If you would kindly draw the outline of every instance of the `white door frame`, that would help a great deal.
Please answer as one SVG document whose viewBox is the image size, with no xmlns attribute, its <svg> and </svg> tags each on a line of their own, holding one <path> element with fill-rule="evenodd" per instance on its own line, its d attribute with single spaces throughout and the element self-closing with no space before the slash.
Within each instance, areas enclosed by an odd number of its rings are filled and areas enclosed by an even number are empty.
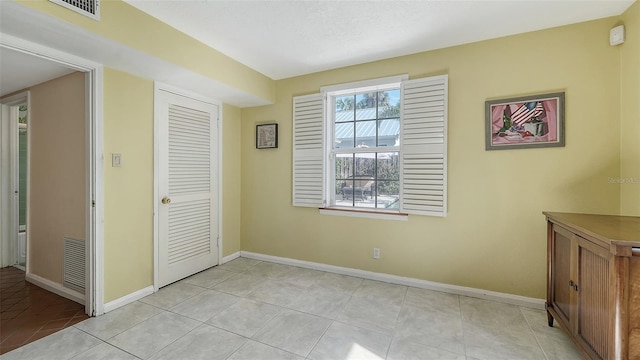
<svg viewBox="0 0 640 360">
<path fill-rule="evenodd" d="M 217 245 L 218 247 L 218 265 L 222 264 L 223 239 L 222 234 L 222 204 L 223 200 L 222 167 L 223 150 L 222 135 L 223 131 L 222 106 L 222 102 L 170 85 L 155 81 L 154 84 L 154 185 L 154 202 L 153 207 L 154 211 L 153 224 L 154 264 L 154 280 L 153 284 L 154 292 L 159 291 L 159 221 L 158 217 L 160 200 L 159 181 L 160 176 L 159 171 L 159 155 L 160 151 L 159 136 L 160 121 L 159 114 L 158 91 L 165 91 L 196 100 L 216 105 L 218 109 L 218 160 L 217 158 L 218 166 L 217 170 L 218 182 L 218 232 L 219 236 Z"/>
<path fill-rule="evenodd" d="M 3 121 L 0 133 L 2 136 L 2 147 L 0 153 L 4 153 L 0 162 L 4 163 L 3 169 L 9 168 L 8 172 L 3 172 L 1 181 L 8 187 L 1 190 L 0 198 L 8 196 L 2 203 L 2 212 L 3 216 L 0 220 L 2 232 L 2 240 L 0 245 L 2 248 L 2 258 L 0 262 L 1 266 L 10 266 L 16 264 L 18 257 L 17 249 L 16 245 L 18 237 L 18 210 L 19 201 L 15 195 L 15 191 L 19 187 L 18 174 L 18 122 L 17 124 L 18 112 L 17 107 L 23 104 L 27 104 L 27 112 L 29 112 L 29 91 L 22 92 L 5 98 L 0 101 L 2 108 L 2 118 L 8 118 L 8 121 Z M 27 189 L 29 182 L 29 172 L 27 168 Z M 30 137 L 29 131 L 26 137 Z"/>
<path fill-rule="evenodd" d="M 86 270 L 87 278 L 85 292 L 85 312 L 93 317 L 104 313 L 104 273 L 103 254 L 104 220 L 104 194 L 103 175 L 104 171 L 103 128 L 103 65 L 80 57 L 22 39 L 14 36 L 0 33 L 0 47 L 9 49 L 52 61 L 74 70 L 86 73 L 85 82 L 87 130 L 86 129 L 87 149 L 86 163 L 88 171 L 86 175 L 87 206 L 86 219 Z"/>
</svg>

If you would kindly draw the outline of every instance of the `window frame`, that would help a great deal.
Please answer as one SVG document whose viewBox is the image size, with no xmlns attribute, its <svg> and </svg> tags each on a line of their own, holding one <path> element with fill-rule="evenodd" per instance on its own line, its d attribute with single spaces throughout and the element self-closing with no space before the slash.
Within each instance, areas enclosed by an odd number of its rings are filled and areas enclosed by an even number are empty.
<svg viewBox="0 0 640 360">
<path fill-rule="evenodd" d="M 408 80 L 408 75 L 397 76 L 368 80 L 325 87 L 321 88 L 325 101 L 326 108 L 325 113 L 325 162 L 324 183 L 327 203 L 325 208 L 346 211 L 358 211 L 366 213 L 377 212 L 392 214 L 400 214 L 400 209 L 396 210 L 355 206 L 355 193 L 352 197 L 354 206 L 342 206 L 336 204 L 336 173 L 335 168 L 337 154 L 380 153 L 397 152 L 400 157 L 402 146 L 399 133 L 399 146 L 385 147 L 378 146 L 366 148 L 358 148 L 356 143 L 353 148 L 335 148 L 335 120 L 336 98 L 347 96 L 355 96 L 366 93 L 376 93 L 391 90 L 401 91 L 402 81 Z M 358 120 L 354 118 L 354 137 L 356 137 L 356 125 Z M 376 115 L 376 119 L 360 121 L 381 121 Z M 402 119 L 401 113 L 398 117 L 401 127 Z M 400 190 L 398 194 L 399 200 L 401 196 Z M 379 140 L 376 132 L 376 142 Z M 401 170 L 399 164 L 398 173 Z"/>
</svg>

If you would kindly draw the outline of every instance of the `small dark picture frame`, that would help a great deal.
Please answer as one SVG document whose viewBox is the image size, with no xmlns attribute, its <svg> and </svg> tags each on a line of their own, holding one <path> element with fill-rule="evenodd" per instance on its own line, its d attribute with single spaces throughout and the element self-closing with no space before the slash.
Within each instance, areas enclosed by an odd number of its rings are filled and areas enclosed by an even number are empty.
<svg viewBox="0 0 640 360">
<path fill-rule="evenodd" d="M 256 125 L 256 149 L 263 149 L 278 148 L 278 123 L 271 123 L 269 124 L 260 124 Z"/>
</svg>

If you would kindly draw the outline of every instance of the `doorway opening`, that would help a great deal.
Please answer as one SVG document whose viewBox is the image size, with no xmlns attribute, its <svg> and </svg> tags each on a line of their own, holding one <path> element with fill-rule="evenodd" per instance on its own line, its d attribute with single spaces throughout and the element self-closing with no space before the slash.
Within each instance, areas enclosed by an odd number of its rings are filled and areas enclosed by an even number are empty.
<svg viewBox="0 0 640 360">
<path fill-rule="evenodd" d="M 81 140 L 81 156 L 82 170 L 74 175 L 83 186 L 79 216 L 74 218 L 85 226 L 73 238 L 85 240 L 81 265 L 83 271 L 84 289 L 74 289 L 64 285 L 59 278 L 52 280 L 41 272 L 34 272 L 33 266 L 39 262 L 30 256 L 31 238 L 34 234 L 32 212 L 38 209 L 29 206 L 31 197 L 36 195 L 29 181 L 38 174 L 33 174 L 32 137 L 36 132 L 33 127 L 34 108 L 29 99 L 22 101 L 5 96 L 0 98 L 2 105 L 2 126 L 0 130 L 0 157 L 3 167 L 11 162 L 16 164 L 8 176 L 3 175 L 0 184 L 0 205 L 2 212 L 0 219 L 2 267 L 16 265 L 25 269 L 27 281 L 49 291 L 84 305 L 84 312 L 90 316 L 103 314 L 103 270 L 101 253 L 103 233 L 102 98 L 102 65 L 3 33 L 0 39 L 0 48 L 3 58 L 2 77 L 4 91 L 8 85 L 5 74 L 20 74 L 20 61 L 8 62 L 11 55 L 25 60 L 31 72 L 24 72 L 32 83 L 21 85 L 17 89 L 26 89 L 51 79 L 33 79 L 33 74 L 42 74 L 34 67 L 34 63 L 49 64 L 65 68 L 71 73 L 80 73 L 80 88 L 79 101 L 83 104 L 81 109 L 82 127 L 75 137 Z M 9 134 L 15 134 L 15 152 L 10 152 Z M 14 127 L 15 131 L 9 131 L 9 126 Z M 66 201 L 59 206 L 69 205 Z M 9 117 L 18 121 L 8 121 Z M 56 191 L 52 185 L 50 191 Z M 9 116 L 12 111 L 16 116 Z"/>
<path fill-rule="evenodd" d="M 28 148 L 28 99 L 29 95 L 28 90 L 11 96 L 2 98 L 1 105 L 0 144 L 1 142 L 0 160 L 3 169 L 9 170 L 2 174 L 0 181 L 2 192 L 0 196 L 0 204 L 3 214 L 0 220 L 2 240 L 2 255 L 0 262 L 2 266 L 14 266 L 26 271 L 27 248 L 27 216 Z"/>
</svg>

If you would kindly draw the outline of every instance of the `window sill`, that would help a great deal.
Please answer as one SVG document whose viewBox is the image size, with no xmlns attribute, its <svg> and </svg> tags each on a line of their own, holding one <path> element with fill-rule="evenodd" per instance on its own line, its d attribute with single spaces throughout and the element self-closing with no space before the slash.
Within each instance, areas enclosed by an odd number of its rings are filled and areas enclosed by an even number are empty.
<svg viewBox="0 0 640 360">
<path fill-rule="evenodd" d="M 404 221 L 408 221 L 408 214 L 405 213 L 393 212 L 376 211 L 355 209 L 337 208 L 320 208 L 319 210 L 320 214 L 326 215 L 341 216 L 353 217 L 366 218 L 387 220 Z"/>
</svg>

